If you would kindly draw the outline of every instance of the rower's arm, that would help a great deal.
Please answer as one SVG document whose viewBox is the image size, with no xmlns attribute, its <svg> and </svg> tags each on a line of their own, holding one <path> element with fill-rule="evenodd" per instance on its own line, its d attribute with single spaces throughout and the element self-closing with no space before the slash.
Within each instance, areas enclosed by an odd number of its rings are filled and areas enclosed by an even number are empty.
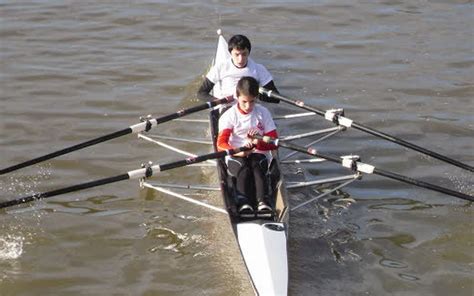
<svg viewBox="0 0 474 296">
<path fill-rule="evenodd" d="M 229 144 L 229 140 L 232 133 L 232 129 L 223 129 L 223 130 L 219 132 L 217 140 L 217 150 L 220 151 L 224 151 L 234 149 L 234 147 Z M 248 151 L 242 151 L 238 153 L 231 155 L 234 157 L 245 157 L 249 155 L 249 154 L 253 152 L 250 150 L 246 150 Z M 247 147 L 251 147 L 246 144 L 245 146 Z"/>
<path fill-rule="evenodd" d="M 265 102 L 272 103 L 279 103 L 280 101 L 279 99 L 271 98 L 264 94 L 260 94 L 259 97 L 260 100 Z M 263 86 L 265 89 L 270 90 L 275 93 L 278 94 L 280 94 L 279 93 L 272 79 L 270 82 Z"/>
<path fill-rule="evenodd" d="M 200 87 L 197 93 L 197 97 L 199 100 L 206 101 L 211 101 L 215 99 L 217 99 L 210 94 L 214 86 L 214 83 L 212 82 L 206 77 Z"/>
<path fill-rule="evenodd" d="M 229 144 L 229 140 L 232 133 L 232 129 L 224 129 L 218 133 L 217 142 L 216 144 L 218 152 L 219 151 L 224 151 L 233 149 L 235 147 L 233 147 Z"/>
</svg>

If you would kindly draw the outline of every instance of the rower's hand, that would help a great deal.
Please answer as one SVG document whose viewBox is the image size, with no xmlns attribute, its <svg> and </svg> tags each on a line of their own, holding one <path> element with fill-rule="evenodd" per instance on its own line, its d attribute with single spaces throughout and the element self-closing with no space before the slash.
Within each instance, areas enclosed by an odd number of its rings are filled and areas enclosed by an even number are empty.
<svg viewBox="0 0 474 296">
<path fill-rule="evenodd" d="M 254 138 L 256 134 L 257 135 L 260 135 L 260 133 L 259 129 L 255 128 L 251 128 L 247 133 L 247 136 L 252 144 L 255 145 L 257 145 L 259 140 Z"/>
<path fill-rule="evenodd" d="M 255 149 L 255 144 L 249 139 L 244 146 L 248 148 L 251 148 L 251 150 L 243 151 L 245 157 L 251 154 Z"/>
<path fill-rule="evenodd" d="M 227 103 L 232 103 L 235 99 L 233 98 L 235 97 L 231 95 L 229 96 L 224 97 L 227 99 Z"/>
<path fill-rule="evenodd" d="M 250 141 L 247 141 L 244 145 L 244 147 L 251 148 L 255 147 L 254 146 L 253 142 L 249 140 Z"/>
<path fill-rule="evenodd" d="M 242 151 L 238 153 L 233 155 L 235 157 L 246 157 L 251 154 L 255 150 L 255 146 L 249 138 L 243 146 L 243 147 L 250 148 L 251 148 L 250 150 Z"/>
</svg>

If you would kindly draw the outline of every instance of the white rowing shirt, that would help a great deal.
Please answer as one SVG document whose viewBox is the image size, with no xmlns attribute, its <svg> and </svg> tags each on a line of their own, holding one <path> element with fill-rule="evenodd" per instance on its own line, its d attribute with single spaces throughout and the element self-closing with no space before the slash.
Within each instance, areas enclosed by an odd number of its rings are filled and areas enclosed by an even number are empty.
<svg viewBox="0 0 474 296">
<path fill-rule="evenodd" d="M 242 77 L 247 76 L 253 77 L 258 81 L 260 86 L 264 86 L 274 79 L 263 65 L 256 63 L 249 57 L 246 67 L 242 68 L 238 68 L 232 63 L 232 59 L 228 58 L 225 62 L 213 66 L 205 77 L 215 84 L 213 91 L 213 96 L 217 98 L 221 98 L 230 96 L 234 96 L 237 83 Z"/>
<path fill-rule="evenodd" d="M 259 129 L 259 134 L 263 135 L 271 131 L 276 130 L 276 126 L 268 109 L 259 104 L 255 104 L 251 113 L 243 114 L 238 108 L 238 104 L 234 104 L 230 109 L 223 113 L 219 120 L 219 131 L 221 132 L 227 129 L 232 130 L 228 143 L 233 147 L 242 147 L 247 143 L 248 139 L 247 135 L 249 130 L 255 128 Z M 269 160 L 271 159 L 271 152 L 256 149 L 253 153 L 260 153 L 266 155 Z"/>
</svg>

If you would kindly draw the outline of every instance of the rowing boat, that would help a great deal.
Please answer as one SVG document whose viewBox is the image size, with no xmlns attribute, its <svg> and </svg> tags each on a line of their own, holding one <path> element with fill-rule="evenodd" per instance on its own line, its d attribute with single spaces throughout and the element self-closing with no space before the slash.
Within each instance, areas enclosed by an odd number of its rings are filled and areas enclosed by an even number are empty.
<svg viewBox="0 0 474 296">
<path fill-rule="evenodd" d="M 140 185 L 229 216 L 234 236 L 238 245 L 256 294 L 263 295 L 286 295 L 288 290 L 288 269 L 287 250 L 289 213 L 297 210 L 335 192 L 366 175 L 373 174 L 473 202 L 474 196 L 385 170 L 360 161 L 357 155 L 336 155 L 321 153 L 312 146 L 350 128 L 356 129 L 411 149 L 474 173 L 474 167 L 451 158 L 374 129 L 345 117 L 343 109 L 323 110 L 306 104 L 302 101 L 289 98 L 260 87 L 260 93 L 309 112 L 279 116 L 274 116 L 274 120 L 284 120 L 318 115 L 335 124 L 334 127 L 285 136 L 280 135 L 279 139 L 261 139 L 267 142 L 293 152 L 285 155 L 280 149 L 281 157 L 275 156 L 275 160 L 270 164 L 269 176 L 275 212 L 274 217 L 244 219 L 238 215 L 233 188 L 233 179 L 228 175 L 223 157 L 246 151 L 248 147 L 243 147 L 201 155 L 197 155 L 162 142 L 161 138 L 171 141 L 213 145 L 215 151 L 219 111 L 213 110 L 210 114 L 210 125 L 212 140 L 204 139 L 186 139 L 167 135 L 147 134 L 152 127 L 172 121 L 203 122 L 209 124 L 209 120 L 193 119 L 181 119 L 181 117 L 230 102 L 225 98 L 212 101 L 163 116 L 142 118 L 141 122 L 120 130 L 4 168 L 0 169 L 0 175 L 8 173 L 103 142 L 129 134 L 136 133 L 142 139 L 157 144 L 162 147 L 187 156 L 187 158 L 171 162 L 158 164 L 147 163 L 140 168 L 113 176 L 22 197 L 0 203 L 0 209 L 16 206 L 55 196 L 126 180 L 135 179 L 140 180 Z M 160 184 L 148 182 L 148 178 L 160 172 L 186 166 L 206 165 L 215 166 L 220 182 L 219 187 L 215 186 L 180 184 Z M 351 170 L 351 174 L 332 176 L 298 182 L 283 182 L 283 171 L 280 171 L 280 164 L 293 164 L 299 166 L 324 161 L 337 163 L 339 167 Z M 167 189 L 168 188 L 205 191 L 219 191 L 224 201 L 225 209 Z M 322 185 L 326 187 L 317 195 L 290 207 L 286 198 L 286 189 L 291 190 Z M 219 33 L 219 40 L 216 60 L 229 57 L 225 40 Z M 293 140 L 308 138 L 319 137 L 302 146 L 292 143 Z M 309 155 L 311 158 L 291 159 L 293 155 Z"/>
<path fill-rule="evenodd" d="M 235 177 L 229 175 L 224 157 L 217 160 L 217 167 L 220 183 L 222 198 L 232 226 L 233 233 L 237 241 L 256 295 L 287 295 L 288 285 L 288 271 L 287 250 L 289 211 L 286 191 L 283 180 L 283 176 L 280 172 L 280 164 L 276 153 L 269 165 L 268 182 L 270 186 L 270 198 L 275 214 L 269 217 L 241 217 L 238 212 L 238 202 L 235 187 Z M 210 112 L 210 128 L 214 151 L 217 152 L 218 123 L 220 112 L 217 108 Z M 227 43 L 220 33 L 216 56 L 214 63 L 219 63 L 221 59 L 227 58 Z M 253 187 L 251 179 L 248 186 Z"/>
<path fill-rule="evenodd" d="M 286 295 L 288 284 L 287 245 L 289 213 L 287 197 L 278 160 L 276 156 L 271 162 L 268 176 L 271 189 L 270 195 L 276 214 L 268 218 L 253 218 L 241 217 L 238 212 L 234 178 L 228 174 L 225 159 L 221 158 L 217 162 L 217 168 L 219 176 L 222 197 L 231 222 L 233 232 L 237 241 L 254 289 L 257 295 Z M 210 113 L 211 132 L 214 148 L 217 153 L 216 143 L 218 132 L 218 125 L 219 111 L 215 110 Z"/>
</svg>

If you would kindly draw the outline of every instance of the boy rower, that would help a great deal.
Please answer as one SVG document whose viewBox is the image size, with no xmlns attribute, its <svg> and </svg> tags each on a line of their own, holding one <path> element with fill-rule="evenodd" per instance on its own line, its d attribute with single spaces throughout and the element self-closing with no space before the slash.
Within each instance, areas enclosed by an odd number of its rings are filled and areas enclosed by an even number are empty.
<svg viewBox="0 0 474 296">
<path fill-rule="evenodd" d="M 273 81 L 273 78 L 267 69 L 263 65 L 255 63 L 249 56 L 251 49 L 251 44 L 248 38 L 243 35 L 235 35 L 229 39 L 228 48 L 231 58 L 220 64 L 215 65 L 210 69 L 198 91 L 197 96 L 200 100 L 210 101 L 216 98 L 233 97 L 237 83 L 241 77 L 248 76 L 255 78 L 260 86 L 272 91 L 278 93 Z M 270 98 L 264 94 L 259 97 L 263 101 L 273 103 L 279 103 L 279 99 Z M 213 96 L 210 93 L 218 82 L 220 87 L 214 89 Z"/>
<path fill-rule="evenodd" d="M 278 137 L 275 124 L 268 109 L 256 103 L 256 99 L 259 93 L 259 85 L 257 79 L 246 76 L 241 78 L 238 82 L 235 90 L 237 101 L 232 107 L 222 114 L 219 120 L 219 132 L 217 142 L 217 149 L 221 151 L 244 146 L 255 148 L 252 150 L 241 152 L 230 157 L 227 157 L 226 161 L 229 173 L 236 178 L 236 182 L 237 200 L 243 200 L 242 204 L 239 209 L 240 215 L 253 215 L 256 209 L 259 215 L 265 215 L 273 213 L 270 206 L 268 182 L 266 176 L 271 158 L 271 150 L 275 150 L 277 147 L 262 141 L 252 140 L 252 136 L 258 134 L 262 136 Z M 255 194 L 247 194 L 251 188 L 247 188 L 251 177 L 253 177 L 255 186 Z M 255 196 L 255 200 L 249 200 L 249 196 Z"/>
</svg>

